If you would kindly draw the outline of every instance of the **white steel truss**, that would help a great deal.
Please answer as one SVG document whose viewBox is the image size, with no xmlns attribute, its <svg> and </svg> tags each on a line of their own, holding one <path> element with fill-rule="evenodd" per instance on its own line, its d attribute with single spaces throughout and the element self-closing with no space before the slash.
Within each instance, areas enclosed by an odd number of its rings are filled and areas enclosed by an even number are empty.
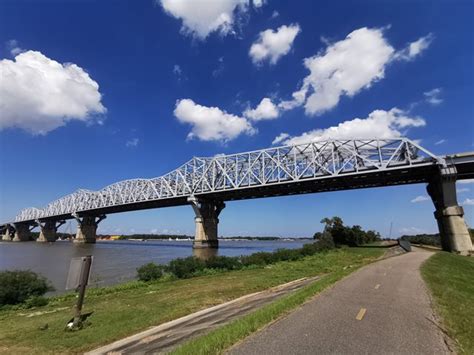
<svg viewBox="0 0 474 355">
<path fill-rule="evenodd" d="M 204 158 L 195 157 L 180 167 L 160 177 L 148 179 L 134 179 L 117 182 L 98 191 L 80 190 L 52 202 L 42 209 L 28 208 L 21 211 L 15 218 L 15 222 L 31 221 L 39 219 L 116 206 L 184 197 L 277 184 L 322 179 L 350 175 L 391 170 L 423 165 L 445 165 L 444 159 L 436 156 L 408 138 L 387 139 L 329 140 L 289 146 L 278 147 L 242 153 Z"/>
</svg>

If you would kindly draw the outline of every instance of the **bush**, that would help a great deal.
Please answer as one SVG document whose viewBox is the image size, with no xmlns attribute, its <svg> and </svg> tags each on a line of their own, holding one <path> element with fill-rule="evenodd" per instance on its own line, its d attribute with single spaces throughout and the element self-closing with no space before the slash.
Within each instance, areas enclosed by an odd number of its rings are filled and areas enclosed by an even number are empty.
<svg viewBox="0 0 474 355">
<path fill-rule="evenodd" d="M 216 256 L 214 256 L 210 258 L 204 263 L 206 264 L 206 268 L 213 269 L 214 269 L 237 270 L 242 268 L 242 266 L 243 266 L 238 257 Z"/>
<path fill-rule="evenodd" d="M 49 302 L 50 301 L 46 298 L 42 296 L 32 296 L 25 301 L 25 308 L 41 307 L 47 305 Z"/>
<path fill-rule="evenodd" d="M 146 282 L 159 279 L 163 276 L 164 266 L 155 264 L 151 262 L 140 267 L 137 270 L 138 279 L 141 281 L 145 281 Z"/>
<path fill-rule="evenodd" d="M 257 265 L 261 266 L 266 265 L 272 263 L 273 259 L 272 253 L 266 252 L 258 252 L 250 255 L 242 256 L 241 257 L 241 261 L 244 266 Z"/>
<path fill-rule="evenodd" d="M 172 260 L 168 265 L 167 270 L 173 274 L 178 278 L 187 278 L 192 277 L 194 273 L 198 271 L 202 271 L 206 266 L 205 262 L 195 257 L 188 257 L 186 258 L 180 258 Z"/>
<path fill-rule="evenodd" d="M 300 259 L 304 256 L 301 252 L 301 249 L 278 249 L 274 252 L 273 253 L 272 258 L 272 262 L 287 261 L 292 261 Z"/>
<path fill-rule="evenodd" d="M 24 303 L 24 302 L 31 297 L 44 295 L 47 291 L 53 291 L 54 289 L 47 279 L 31 271 L 22 271 L 19 270 L 15 271 L 4 271 L 0 272 L 0 305 Z"/>
</svg>

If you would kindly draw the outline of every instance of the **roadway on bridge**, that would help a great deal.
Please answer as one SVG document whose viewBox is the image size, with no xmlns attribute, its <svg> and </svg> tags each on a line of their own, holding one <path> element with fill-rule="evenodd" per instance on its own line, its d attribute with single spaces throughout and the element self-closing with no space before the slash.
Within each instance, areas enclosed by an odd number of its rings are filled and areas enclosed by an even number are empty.
<svg viewBox="0 0 474 355">
<path fill-rule="evenodd" d="M 413 252 L 381 261 L 367 266 L 341 281 L 294 312 L 246 339 L 228 352 L 233 355 L 266 354 L 326 354 L 330 353 L 347 354 L 389 353 L 420 354 L 441 354 L 452 353 L 448 345 L 449 341 L 438 326 L 430 304 L 430 299 L 419 271 L 421 264 L 433 253 L 413 247 Z"/>
</svg>

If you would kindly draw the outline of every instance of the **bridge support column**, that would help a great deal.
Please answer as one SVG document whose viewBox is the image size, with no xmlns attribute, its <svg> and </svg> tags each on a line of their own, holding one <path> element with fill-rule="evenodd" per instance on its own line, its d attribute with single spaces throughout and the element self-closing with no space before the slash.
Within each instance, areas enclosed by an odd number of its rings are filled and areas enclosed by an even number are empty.
<svg viewBox="0 0 474 355">
<path fill-rule="evenodd" d="M 201 200 L 191 196 L 188 200 L 191 204 L 195 213 L 195 237 L 193 245 L 193 248 L 218 248 L 218 225 L 219 221 L 218 217 L 220 213 L 225 207 L 225 203 L 221 201 L 215 201 Z"/>
<path fill-rule="evenodd" d="M 441 168 L 439 175 L 432 179 L 427 186 L 427 190 L 432 200 L 436 210 L 434 213 L 438 226 L 443 250 L 458 253 L 462 255 L 468 255 L 473 252 L 473 246 L 470 237 L 469 232 L 463 217 L 464 213 L 463 208 L 458 205 L 456 191 L 456 169 L 453 165 L 445 168 Z"/>
<path fill-rule="evenodd" d="M 28 224 L 20 223 L 16 223 L 14 224 L 15 232 L 13 240 L 14 242 L 18 242 L 29 241 L 31 236 L 30 227 Z"/>
<path fill-rule="evenodd" d="M 106 218 L 106 216 L 102 215 L 98 217 L 94 216 L 83 216 L 82 218 L 76 215 L 74 216 L 78 223 L 78 227 L 75 239 L 74 240 L 75 243 L 96 243 L 96 239 L 97 235 L 96 233 L 98 225 L 102 220 Z"/>
<path fill-rule="evenodd" d="M 2 235 L 2 240 L 5 241 L 10 241 L 12 240 L 12 236 L 11 229 L 10 225 L 7 225 L 4 230 L 3 234 Z"/>
<path fill-rule="evenodd" d="M 43 222 L 39 220 L 38 219 L 37 223 L 40 228 L 40 232 L 39 236 L 36 240 L 36 242 L 55 242 L 57 238 L 57 230 L 61 225 L 65 223 L 65 221 L 60 221 L 58 222 L 49 220 Z"/>
</svg>

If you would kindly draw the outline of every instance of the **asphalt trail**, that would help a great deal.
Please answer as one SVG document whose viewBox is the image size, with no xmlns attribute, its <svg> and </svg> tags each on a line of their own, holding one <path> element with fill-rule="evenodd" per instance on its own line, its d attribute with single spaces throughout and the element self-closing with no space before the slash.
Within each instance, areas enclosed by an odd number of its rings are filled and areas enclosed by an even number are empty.
<svg viewBox="0 0 474 355">
<path fill-rule="evenodd" d="M 446 338 L 438 326 L 430 304 L 430 299 L 419 271 L 421 264 L 433 253 L 413 247 L 413 252 L 380 261 L 362 268 L 287 316 L 249 337 L 228 351 L 232 355 L 272 354 L 446 354 L 451 352 L 445 341 Z"/>
</svg>

